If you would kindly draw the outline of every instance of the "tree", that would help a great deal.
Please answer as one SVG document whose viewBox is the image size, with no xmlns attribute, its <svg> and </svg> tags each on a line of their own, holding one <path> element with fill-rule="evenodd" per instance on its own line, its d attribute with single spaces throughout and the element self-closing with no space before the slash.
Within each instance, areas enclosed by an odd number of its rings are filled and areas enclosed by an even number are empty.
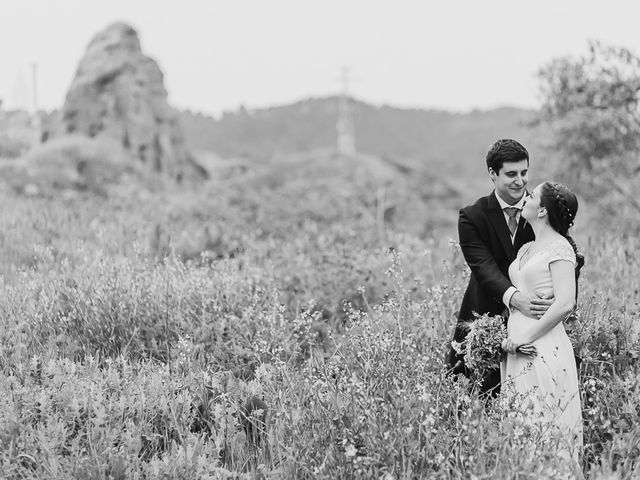
<svg viewBox="0 0 640 480">
<path fill-rule="evenodd" d="M 607 199 L 602 203 L 612 209 L 619 203 L 629 205 L 640 213 L 640 203 L 636 193 L 638 184 L 636 178 L 640 168 L 640 57 L 624 47 L 606 46 L 599 42 L 590 42 L 588 55 L 581 57 L 566 57 L 555 59 L 539 71 L 543 104 L 537 124 L 549 128 L 552 150 L 557 158 L 557 173 L 571 184 L 577 184 L 585 194 L 594 198 Z"/>
</svg>

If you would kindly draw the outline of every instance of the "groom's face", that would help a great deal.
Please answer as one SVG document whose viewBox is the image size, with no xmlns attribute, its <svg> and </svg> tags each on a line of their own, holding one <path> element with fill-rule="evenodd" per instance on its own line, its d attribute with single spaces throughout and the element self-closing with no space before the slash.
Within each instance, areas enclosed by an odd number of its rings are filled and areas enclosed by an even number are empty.
<svg viewBox="0 0 640 480">
<path fill-rule="evenodd" d="M 529 164 L 528 160 L 524 159 L 516 162 L 505 162 L 499 172 L 496 172 L 492 169 L 489 170 L 490 176 L 495 185 L 496 193 L 506 202 L 510 204 L 515 204 L 522 198 L 526 191 L 526 187 L 528 180 L 528 172 Z"/>
</svg>

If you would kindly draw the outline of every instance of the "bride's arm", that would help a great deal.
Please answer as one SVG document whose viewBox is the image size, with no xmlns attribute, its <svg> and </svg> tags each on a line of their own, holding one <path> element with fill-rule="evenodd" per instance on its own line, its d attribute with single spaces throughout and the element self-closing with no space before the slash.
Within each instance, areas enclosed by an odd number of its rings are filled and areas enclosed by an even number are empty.
<svg viewBox="0 0 640 480">
<path fill-rule="evenodd" d="M 573 311 L 575 304 L 575 293 L 576 289 L 575 280 L 575 268 L 573 262 L 566 260 L 558 260 L 549 264 L 552 280 L 555 301 L 551 305 L 544 315 L 532 326 L 520 336 L 512 338 L 513 343 L 516 345 L 530 344 L 543 336 L 561 322 Z"/>
</svg>

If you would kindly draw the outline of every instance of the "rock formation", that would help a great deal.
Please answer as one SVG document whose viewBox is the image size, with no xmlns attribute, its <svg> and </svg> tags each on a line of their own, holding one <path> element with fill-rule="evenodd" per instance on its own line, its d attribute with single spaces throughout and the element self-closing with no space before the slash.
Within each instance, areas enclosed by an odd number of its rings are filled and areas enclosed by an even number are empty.
<svg viewBox="0 0 640 480">
<path fill-rule="evenodd" d="M 90 43 L 80 63 L 69 91 L 57 125 L 48 134 L 58 136 L 81 133 L 90 137 L 108 137 L 116 140 L 135 157 L 151 169 L 179 180 L 185 177 L 206 176 L 206 171 L 197 165 L 188 151 L 178 121 L 177 112 L 167 103 L 167 92 L 163 83 L 163 75 L 156 61 L 143 54 L 137 32 L 130 26 L 123 23 L 115 23 L 96 35 Z"/>
</svg>

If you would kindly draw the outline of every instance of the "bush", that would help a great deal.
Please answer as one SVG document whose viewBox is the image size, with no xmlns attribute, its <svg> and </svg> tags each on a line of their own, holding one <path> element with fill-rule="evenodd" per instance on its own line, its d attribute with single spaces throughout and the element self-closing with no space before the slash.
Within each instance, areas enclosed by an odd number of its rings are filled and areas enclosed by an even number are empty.
<svg viewBox="0 0 640 480">
<path fill-rule="evenodd" d="M 96 193 L 104 194 L 106 185 L 117 183 L 125 173 L 133 174 L 136 170 L 135 163 L 117 143 L 104 139 L 94 139 L 78 135 L 57 138 L 36 146 L 25 155 L 24 162 L 28 182 L 34 185 L 46 193 L 57 190 L 86 190 Z"/>
</svg>

